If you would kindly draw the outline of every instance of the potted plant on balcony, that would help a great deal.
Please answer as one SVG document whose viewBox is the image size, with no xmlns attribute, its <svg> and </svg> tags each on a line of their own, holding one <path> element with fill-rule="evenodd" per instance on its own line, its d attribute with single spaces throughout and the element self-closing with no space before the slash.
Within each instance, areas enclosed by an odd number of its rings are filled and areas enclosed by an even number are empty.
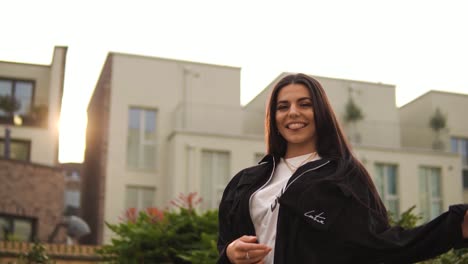
<svg viewBox="0 0 468 264">
<path fill-rule="evenodd" d="M 348 101 L 345 107 L 345 114 L 344 119 L 347 124 L 349 124 L 349 136 L 352 142 L 354 142 L 359 143 L 361 140 L 361 136 L 357 130 L 356 126 L 358 121 L 362 120 L 364 117 L 360 107 L 355 103 L 351 95 L 350 93 Z"/>
<path fill-rule="evenodd" d="M 9 124 L 13 124 L 14 113 L 20 109 L 21 105 L 21 103 L 15 98 L 11 96 L 7 95 L 0 95 L 0 110 L 4 112 L 0 116 L 0 122 L 3 123 Z"/>
<path fill-rule="evenodd" d="M 433 144 L 433 149 L 440 150 L 444 149 L 444 145 L 440 137 L 441 132 L 445 127 L 446 129 L 446 118 L 442 113 L 438 107 L 437 107 L 432 117 L 431 117 L 429 121 L 429 125 L 434 132 L 435 136 Z"/>
</svg>

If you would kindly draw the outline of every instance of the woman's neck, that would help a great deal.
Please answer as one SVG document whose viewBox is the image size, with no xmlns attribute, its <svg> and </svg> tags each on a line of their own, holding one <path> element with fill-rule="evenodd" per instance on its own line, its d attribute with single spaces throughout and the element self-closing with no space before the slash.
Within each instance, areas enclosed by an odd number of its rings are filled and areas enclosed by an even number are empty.
<svg viewBox="0 0 468 264">
<path fill-rule="evenodd" d="M 301 146 L 303 147 L 298 147 L 288 146 L 286 153 L 284 157 L 286 159 L 304 155 L 312 153 L 316 151 L 315 147 L 307 147 Z"/>
</svg>

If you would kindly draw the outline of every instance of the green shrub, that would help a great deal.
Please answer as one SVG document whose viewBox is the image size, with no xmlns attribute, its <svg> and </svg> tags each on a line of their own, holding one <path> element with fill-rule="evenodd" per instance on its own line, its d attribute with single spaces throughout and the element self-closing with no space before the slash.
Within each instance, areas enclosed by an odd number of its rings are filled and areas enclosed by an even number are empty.
<svg viewBox="0 0 468 264">
<path fill-rule="evenodd" d="M 41 244 L 37 242 L 36 242 L 28 253 L 22 254 L 19 258 L 19 264 L 49 264 L 56 263 L 50 259 L 46 252 L 46 248 Z"/>
<path fill-rule="evenodd" d="M 194 192 L 188 195 L 180 195 L 178 199 L 171 202 L 175 209 L 161 211 L 155 208 L 149 208 L 144 211 L 138 212 L 133 208 L 127 210 L 124 221 L 118 224 L 105 223 L 116 235 L 109 245 L 103 246 L 99 253 L 113 263 L 194 263 L 215 263 L 218 256 L 216 245 L 217 234 L 218 230 L 217 211 L 208 211 L 200 214 L 194 209 L 201 201 Z"/>
</svg>

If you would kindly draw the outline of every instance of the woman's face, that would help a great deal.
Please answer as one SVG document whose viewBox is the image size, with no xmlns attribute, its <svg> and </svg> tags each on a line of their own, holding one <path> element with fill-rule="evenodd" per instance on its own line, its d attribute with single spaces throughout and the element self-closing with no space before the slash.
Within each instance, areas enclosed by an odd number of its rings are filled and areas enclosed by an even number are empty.
<svg viewBox="0 0 468 264">
<path fill-rule="evenodd" d="M 287 155 L 293 152 L 298 155 L 305 154 L 316 151 L 316 130 L 314 118 L 314 110 L 312 104 L 312 99 L 308 89 L 303 84 L 290 84 L 280 89 L 278 94 L 276 104 L 276 116 L 275 120 L 278 131 L 287 142 Z"/>
</svg>

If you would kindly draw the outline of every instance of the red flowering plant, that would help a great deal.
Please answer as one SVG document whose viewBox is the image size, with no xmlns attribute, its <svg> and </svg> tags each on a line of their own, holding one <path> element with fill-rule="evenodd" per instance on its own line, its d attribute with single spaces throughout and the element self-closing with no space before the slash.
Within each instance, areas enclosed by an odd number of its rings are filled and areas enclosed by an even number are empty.
<svg viewBox="0 0 468 264">
<path fill-rule="evenodd" d="M 193 192 L 187 195 L 181 194 L 175 199 L 170 202 L 170 207 L 163 210 L 153 207 L 140 211 L 130 208 L 126 210 L 119 224 L 106 224 L 116 235 L 109 245 L 105 245 L 100 252 L 105 258 L 113 263 L 159 263 L 163 262 L 182 263 L 215 263 L 218 256 L 216 242 L 218 228 L 217 211 L 208 211 L 198 214 L 197 209 L 202 202 L 202 198 L 197 193 Z"/>
</svg>

